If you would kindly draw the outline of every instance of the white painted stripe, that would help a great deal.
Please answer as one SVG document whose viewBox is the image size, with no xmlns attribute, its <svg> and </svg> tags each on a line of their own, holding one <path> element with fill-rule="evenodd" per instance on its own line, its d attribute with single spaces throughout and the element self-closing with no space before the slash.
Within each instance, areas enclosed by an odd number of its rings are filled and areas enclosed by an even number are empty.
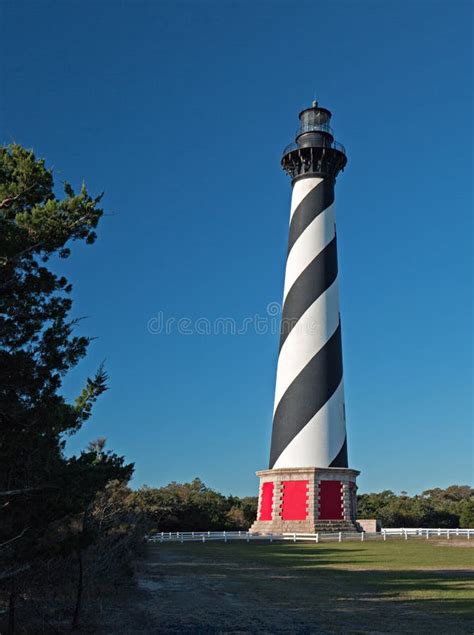
<svg viewBox="0 0 474 635">
<path fill-rule="evenodd" d="M 272 469 L 282 468 L 315 467 L 327 468 L 336 457 L 343 444 L 346 432 L 345 425 L 343 380 L 332 396 L 300 432 L 296 435 L 279 456 Z"/>
<path fill-rule="evenodd" d="M 301 202 L 323 179 L 319 177 L 309 177 L 300 180 L 296 182 L 293 188 L 292 193 L 290 215 L 290 222 L 293 214 L 296 209 Z"/>
<path fill-rule="evenodd" d="M 275 392 L 274 413 L 285 391 L 314 356 L 326 343 L 338 328 L 339 319 L 338 278 L 332 285 L 307 309 L 290 332 L 281 349 L 278 360 Z"/>
<path fill-rule="evenodd" d="M 333 204 L 316 217 L 298 238 L 294 244 L 288 256 L 286 268 L 283 303 L 288 293 L 296 280 L 313 259 L 331 242 L 335 235 L 335 205 Z"/>
</svg>

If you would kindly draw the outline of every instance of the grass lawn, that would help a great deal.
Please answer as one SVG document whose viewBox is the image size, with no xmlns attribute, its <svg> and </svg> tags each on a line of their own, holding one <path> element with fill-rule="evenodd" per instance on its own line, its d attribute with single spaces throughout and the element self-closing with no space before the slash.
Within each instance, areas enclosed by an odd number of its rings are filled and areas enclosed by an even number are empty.
<svg viewBox="0 0 474 635">
<path fill-rule="evenodd" d="M 474 601 L 474 549 L 466 542 L 456 541 L 392 540 L 384 542 L 357 542 L 313 544 L 291 543 L 173 543 L 150 546 L 147 563 L 148 581 L 159 581 L 162 631 L 175 632 L 324 633 L 474 633 L 473 611 Z"/>
</svg>

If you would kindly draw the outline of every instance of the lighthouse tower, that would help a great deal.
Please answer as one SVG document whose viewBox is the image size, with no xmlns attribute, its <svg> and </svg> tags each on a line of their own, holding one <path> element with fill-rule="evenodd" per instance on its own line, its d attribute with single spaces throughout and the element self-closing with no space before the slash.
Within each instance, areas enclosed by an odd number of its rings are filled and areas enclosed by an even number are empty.
<svg viewBox="0 0 474 635">
<path fill-rule="evenodd" d="M 283 169 L 292 179 L 292 193 L 279 353 L 276 380 L 272 436 L 269 470 L 256 472 L 260 479 L 258 515 L 251 530 L 262 532 L 312 532 L 320 530 L 354 530 L 356 517 L 356 478 L 359 472 L 348 468 L 340 319 L 334 194 L 336 177 L 347 163 L 344 147 L 335 141 L 330 124 L 331 112 L 314 102 L 311 107 L 302 111 L 299 116 L 300 124 L 294 143 L 285 148 L 281 162 Z"/>
</svg>

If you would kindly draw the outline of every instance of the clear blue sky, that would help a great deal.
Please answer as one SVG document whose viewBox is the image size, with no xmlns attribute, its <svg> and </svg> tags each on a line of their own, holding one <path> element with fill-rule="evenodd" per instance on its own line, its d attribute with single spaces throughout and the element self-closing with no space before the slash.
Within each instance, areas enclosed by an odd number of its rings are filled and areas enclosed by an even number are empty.
<svg viewBox="0 0 474 635">
<path fill-rule="evenodd" d="M 68 446 L 76 452 L 94 437 L 107 436 L 109 446 L 137 464 L 134 485 L 157 485 L 200 477 L 212 487 L 237 494 L 256 494 L 255 470 L 268 467 L 278 335 L 152 335 L 146 324 L 162 310 L 166 317 L 210 318 L 265 315 L 268 304 L 282 299 L 291 182 L 278 167 L 282 148 L 293 140 L 299 111 L 315 97 L 332 111 L 337 137 L 348 149 L 349 162 L 337 185 L 339 260 L 350 465 L 361 470 L 361 491 L 389 488 L 414 493 L 425 488 L 472 481 L 472 290 L 471 159 L 472 123 L 471 2 L 135 2 L 131 1 L 63 2 L 5 0 L 1 9 L 2 37 L 1 140 L 30 146 L 54 168 L 57 182 L 66 179 L 78 187 L 84 178 L 92 192 L 104 191 L 106 212 L 94 247 L 78 246 L 61 268 L 74 284 L 75 316 L 88 316 L 80 331 L 96 337 L 86 358 L 65 381 L 65 393 L 72 398 L 104 357 L 110 376 L 110 391 L 102 397 L 93 417 Z"/>
</svg>

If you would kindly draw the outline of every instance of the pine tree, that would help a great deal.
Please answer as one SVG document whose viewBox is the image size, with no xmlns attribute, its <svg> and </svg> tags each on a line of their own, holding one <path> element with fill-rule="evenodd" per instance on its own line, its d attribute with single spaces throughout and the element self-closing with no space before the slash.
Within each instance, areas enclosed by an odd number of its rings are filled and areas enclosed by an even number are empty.
<svg viewBox="0 0 474 635">
<path fill-rule="evenodd" d="M 57 530 L 57 524 L 84 512 L 95 496 L 111 479 L 126 480 L 131 476 L 133 465 L 126 465 L 123 458 L 92 447 L 78 457 L 66 458 L 64 448 L 67 436 L 76 432 L 91 415 L 93 404 L 107 388 L 107 376 L 103 367 L 99 367 L 94 377 L 88 379 L 74 403 L 67 402 L 61 393 L 62 379 L 86 354 L 90 339 L 73 333 L 78 321 L 71 317 L 71 285 L 65 277 L 57 275 L 48 265 L 53 257 L 68 258 L 72 244 L 78 240 L 92 245 L 96 237 L 95 231 L 103 212 L 100 206 L 101 196 L 91 197 L 84 185 L 77 194 L 67 182 L 63 184 L 64 195 L 58 196 L 55 190 L 52 171 L 32 153 L 17 144 L 0 148 L 0 562 L 0 580 L 12 582 L 11 615 L 14 615 L 15 579 L 53 551 L 79 548 L 69 534 L 61 544 L 49 538 L 53 527 Z"/>
</svg>

